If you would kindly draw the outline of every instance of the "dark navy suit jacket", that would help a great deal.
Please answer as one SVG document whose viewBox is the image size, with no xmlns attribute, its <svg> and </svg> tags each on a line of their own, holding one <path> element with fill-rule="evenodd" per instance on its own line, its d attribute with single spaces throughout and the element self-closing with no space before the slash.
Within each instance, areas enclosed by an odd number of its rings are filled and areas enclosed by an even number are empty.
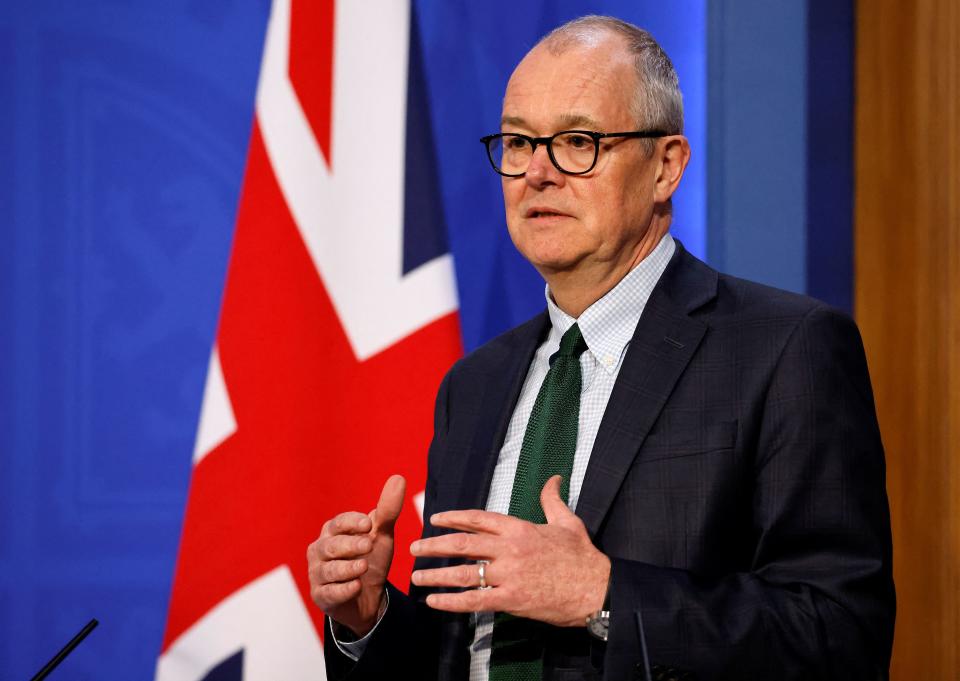
<svg viewBox="0 0 960 681">
<path fill-rule="evenodd" d="M 671 667 L 679 679 L 886 679 L 895 612 L 884 460 L 864 353 L 857 327 L 846 315 L 812 299 L 722 275 L 687 253 L 680 244 L 642 312 L 599 429 L 576 510 L 598 548 L 612 558 L 610 641 L 601 644 L 581 629 L 551 629 L 544 657 L 545 679 L 642 679 L 642 644 L 659 673 Z M 445 378 L 437 396 L 434 439 L 430 449 L 424 518 L 440 510 L 483 508 L 504 435 L 533 355 L 550 327 L 545 313 L 495 339 L 456 363 Z M 467 679 L 472 630 L 467 616 L 433 612 L 421 604 L 426 590 L 412 587 L 410 597 L 391 587 L 391 605 L 358 664 L 351 663 L 335 649 L 327 632 L 326 661 L 331 678 L 384 678 L 405 672 L 419 679 Z M 417 569 L 450 563 L 420 559 Z M 438 532 L 427 524 L 424 536 Z"/>
</svg>

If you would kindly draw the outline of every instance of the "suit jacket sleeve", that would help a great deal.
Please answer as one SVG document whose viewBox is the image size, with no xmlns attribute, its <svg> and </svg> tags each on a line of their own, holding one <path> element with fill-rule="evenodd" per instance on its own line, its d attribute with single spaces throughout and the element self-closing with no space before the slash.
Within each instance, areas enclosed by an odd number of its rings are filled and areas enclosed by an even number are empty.
<svg viewBox="0 0 960 681">
<path fill-rule="evenodd" d="M 390 605 L 360 658 L 355 662 L 341 652 L 335 645 L 329 624 L 329 619 L 325 619 L 324 653 L 328 679 L 384 679 L 402 677 L 431 680 L 437 677 L 436 646 L 438 639 L 435 618 L 427 608 L 388 583 L 387 587 L 390 592 Z"/>
<path fill-rule="evenodd" d="M 651 662 L 692 670 L 698 679 L 879 679 L 887 676 L 893 628 L 894 598 L 890 566 L 891 550 L 883 455 L 864 354 L 857 327 L 843 314 L 821 307 L 809 311 L 790 336 L 777 361 L 762 404 L 760 423 L 747 450 L 753 455 L 745 474 L 752 476 L 752 542 L 755 547 L 750 570 L 706 579 L 690 572 L 613 557 L 610 596 L 612 619 L 606 654 L 607 678 L 619 678 L 640 659 L 641 626 Z"/>
</svg>

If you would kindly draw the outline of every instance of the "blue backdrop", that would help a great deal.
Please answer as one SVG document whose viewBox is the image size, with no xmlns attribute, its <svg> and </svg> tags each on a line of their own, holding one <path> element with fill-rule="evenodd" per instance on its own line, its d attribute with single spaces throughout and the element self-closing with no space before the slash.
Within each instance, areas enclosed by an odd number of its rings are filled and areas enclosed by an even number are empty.
<svg viewBox="0 0 960 681">
<path fill-rule="evenodd" d="M 0 110 L 0 203 L 5 248 L 0 249 L 0 639 L 0 679 L 26 679 L 91 616 L 103 624 L 52 679 L 150 679 L 160 643 L 190 469 L 190 460 L 210 346 L 213 339 L 253 112 L 253 99 L 269 2 L 265 0 L 78 1 L 36 0 L 0 7 L 0 86 L 7 95 Z M 542 281 L 514 251 L 504 230 L 498 178 L 490 171 L 477 138 L 497 128 L 503 88 L 513 66 L 541 34 L 566 19 L 592 12 L 615 14 L 652 30 L 676 63 L 684 92 L 693 159 L 675 208 L 676 232 L 691 251 L 742 273 L 762 256 L 765 281 L 801 290 L 807 287 L 807 116 L 776 123 L 778 114 L 808 105 L 807 30 L 789 11 L 752 3 L 749 22 L 735 3 L 671 2 L 454 2 L 436 0 L 416 2 L 445 215 L 457 269 L 464 340 L 467 350 L 541 309 Z M 765 252 L 769 216 L 735 198 L 743 185 L 724 186 L 721 176 L 750 180 L 747 168 L 767 179 L 760 209 L 789 214 L 777 233 L 793 245 Z M 748 134 L 746 120 L 766 127 L 773 137 L 747 152 L 737 142 Z M 724 113 L 707 134 L 708 54 L 711 72 L 710 110 Z M 706 230 L 708 166 L 712 230 Z M 747 53 L 760 64 L 743 73 Z M 850 287 L 841 270 L 836 290 Z M 850 94 L 842 82 L 829 92 Z"/>
</svg>

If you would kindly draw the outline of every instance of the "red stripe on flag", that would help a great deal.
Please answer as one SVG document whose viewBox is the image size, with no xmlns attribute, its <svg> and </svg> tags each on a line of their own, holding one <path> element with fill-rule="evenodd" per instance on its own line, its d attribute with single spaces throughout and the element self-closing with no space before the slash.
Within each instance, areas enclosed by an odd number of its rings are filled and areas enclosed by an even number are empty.
<svg viewBox="0 0 960 681">
<path fill-rule="evenodd" d="M 334 30 L 334 0 L 292 0 L 288 73 L 310 126 L 329 167 L 332 167 L 331 125 Z"/>
</svg>

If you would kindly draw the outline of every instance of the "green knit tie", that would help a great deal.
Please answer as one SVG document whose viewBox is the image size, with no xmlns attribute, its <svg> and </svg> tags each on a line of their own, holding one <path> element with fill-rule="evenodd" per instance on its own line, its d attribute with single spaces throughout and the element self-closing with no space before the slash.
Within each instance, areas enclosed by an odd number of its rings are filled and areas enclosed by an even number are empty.
<svg viewBox="0 0 960 681">
<path fill-rule="evenodd" d="M 539 390 L 525 433 L 511 495 L 509 515 L 540 524 L 546 522 L 540 499 L 542 488 L 549 478 L 558 474 L 562 476 L 561 497 L 567 501 L 577 438 L 582 379 L 579 357 L 587 348 L 578 326 L 574 323 L 561 338 L 559 350 L 550 358 L 550 368 Z M 543 623 L 497 612 L 494 625 L 489 681 L 527 681 L 542 678 Z"/>
</svg>

